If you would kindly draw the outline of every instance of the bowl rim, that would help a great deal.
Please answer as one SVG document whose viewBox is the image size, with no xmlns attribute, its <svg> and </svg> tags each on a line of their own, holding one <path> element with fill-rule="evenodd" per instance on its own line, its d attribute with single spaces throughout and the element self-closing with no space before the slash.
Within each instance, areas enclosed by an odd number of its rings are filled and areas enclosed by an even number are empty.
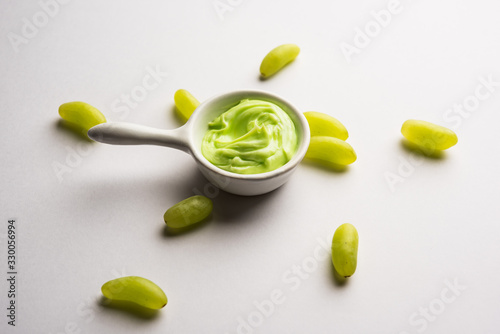
<svg viewBox="0 0 500 334">
<path fill-rule="evenodd" d="M 303 159 L 307 151 L 310 140 L 310 132 L 308 123 L 304 115 L 292 104 L 286 99 L 276 94 L 261 90 L 249 89 L 235 90 L 215 95 L 200 104 L 193 113 L 188 122 L 189 130 L 189 143 L 192 155 L 198 163 L 213 172 L 228 178 L 243 180 L 256 180 L 261 181 L 275 178 L 287 173 L 294 169 Z M 214 165 L 204 157 L 201 151 L 201 147 L 197 147 L 194 138 L 194 128 L 203 113 L 212 105 L 220 100 L 231 99 L 240 100 L 245 99 L 245 95 L 250 95 L 250 98 L 258 98 L 258 96 L 270 101 L 285 106 L 287 110 L 283 110 L 289 114 L 293 114 L 292 120 L 298 129 L 300 137 L 298 147 L 292 158 L 284 165 L 272 171 L 256 174 L 240 174 L 224 170 Z"/>
</svg>

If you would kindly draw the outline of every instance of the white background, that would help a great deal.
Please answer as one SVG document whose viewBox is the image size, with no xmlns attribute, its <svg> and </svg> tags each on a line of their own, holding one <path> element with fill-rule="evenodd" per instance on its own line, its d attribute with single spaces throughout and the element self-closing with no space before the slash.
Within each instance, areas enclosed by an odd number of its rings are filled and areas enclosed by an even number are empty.
<svg viewBox="0 0 500 334">
<path fill-rule="evenodd" d="M 216 4 L 230 4 L 232 10 L 218 13 L 212 0 L 188 1 L 74 1 L 59 5 L 58 12 L 43 23 L 42 6 L 36 1 L 1 0 L 0 23 L 1 199 L 0 250 L 0 332 L 15 333 L 237 333 L 238 329 L 244 333 L 498 333 L 500 301 L 499 143 L 500 85 L 471 112 L 446 114 L 455 104 L 472 103 L 481 77 L 500 82 L 500 6 L 494 0 L 400 0 L 399 13 L 348 62 L 340 47 L 343 42 L 353 45 L 357 32 L 374 20 L 370 12 L 387 8 L 389 1 L 306 1 L 222 0 Z M 188 89 L 201 101 L 219 93 L 243 88 L 263 89 L 286 97 L 302 111 L 314 110 L 330 114 L 345 123 L 359 159 L 345 172 L 337 172 L 303 162 L 287 185 L 268 195 L 247 198 L 214 192 L 187 153 L 156 147 L 119 147 L 87 142 L 59 123 L 58 105 L 80 99 L 100 109 L 110 121 L 126 121 L 162 128 L 174 128 L 180 125 L 173 113 L 173 93 L 180 88 Z M 138 275 L 151 279 L 165 290 L 170 303 L 158 313 L 150 313 L 101 302 L 101 284 L 122 275 Z M 457 132 L 460 141 L 440 159 L 422 158 L 401 146 L 400 125 L 408 118 L 422 119 L 450 127 Z M 173 204 L 198 192 L 214 197 L 214 214 L 208 223 L 188 233 L 175 236 L 166 234 L 162 214 Z M 358 272 L 344 284 L 335 279 L 329 254 L 320 248 L 322 239 L 328 248 L 334 230 L 345 221 L 357 226 L 360 237 Z M 7 326 L 6 234 L 8 218 L 17 218 L 18 258 L 17 328 Z M 270 49 L 284 43 L 297 43 L 302 51 L 296 61 L 270 80 L 258 80 L 259 62 Z M 138 91 L 150 68 L 166 72 L 158 86 L 124 116 L 121 97 Z M 282 292 L 281 304 L 260 318 L 255 304 L 269 299 L 275 289 Z M 40 27 L 23 37 L 23 26 L 35 16 Z M 387 175 L 402 177 L 391 188 Z M 67 166 L 58 179 L 54 165 Z M 448 290 L 447 283 L 460 285 L 459 291 Z M 8 39 L 27 38 L 17 46 Z M 297 265 L 304 274 L 291 273 Z"/>
</svg>

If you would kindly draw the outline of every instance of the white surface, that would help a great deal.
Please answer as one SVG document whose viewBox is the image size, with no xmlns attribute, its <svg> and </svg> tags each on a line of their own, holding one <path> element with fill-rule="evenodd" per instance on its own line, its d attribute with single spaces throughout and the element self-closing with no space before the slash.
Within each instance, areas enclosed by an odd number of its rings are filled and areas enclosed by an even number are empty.
<svg viewBox="0 0 500 334">
<path fill-rule="evenodd" d="M 15 53 L 6 35 L 10 32 L 20 34 L 23 22 L 41 10 L 37 1 L 3 1 L 0 20 L 1 153 L 1 278 L 6 276 L 5 232 L 8 218 L 18 219 L 19 274 L 17 326 L 13 330 L 2 313 L 1 333 L 237 333 L 238 318 L 256 317 L 254 303 L 269 299 L 275 289 L 282 290 L 284 301 L 252 331 L 256 333 L 478 333 L 497 333 L 500 325 L 500 260 L 499 157 L 500 86 L 467 117 L 449 123 L 442 119 L 447 109 L 473 95 L 482 75 L 500 81 L 499 3 L 489 0 L 400 1 L 403 9 L 349 64 L 341 53 L 339 43 L 353 41 L 356 27 L 362 28 L 371 21 L 370 11 L 387 7 L 388 1 L 231 1 L 237 5 L 220 19 L 211 1 L 70 1 Z M 263 89 L 282 95 L 303 110 L 327 112 L 342 121 L 351 133 L 348 142 L 357 150 L 358 160 L 346 173 L 336 173 L 302 163 L 292 180 L 279 190 L 262 197 L 242 198 L 220 193 L 214 197 L 215 210 L 211 222 L 190 233 L 174 237 L 165 235 L 162 215 L 169 206 L 197 192 L 213 191 L 197 170 L 192 158 L 182 152 L 156 147 L 117 147 L 84 142 L 58 124 L 57 106 L 67 101 L 83 100 L 99 108 L 111 119 L 171 129 L 180 125 L 172 114 L 173 94 L 179 88 L 186 88 L 201 100 L 221 92 L 244 88 Z M 400 125 L 411 117 L 455 127 L 460 142 L 442 160 L 424 159 L 414 169 L 402 170 L 406 177 L 392 192 L 384 176 L 386 172 L 397 173 L 402 160 L 411 156 L 400 144 Z M 101 284 L 120 275 L 141 275 L 161 285 L 170 301 L 163 311 L 150 318 L 99 304 Z M 335 282 L 329 257 L 313 261 L 319 238 L 329 244 L 335 228 L 346 221 L 356 225 L 360 235 L 358 272 L 343 286 Z M 270 80 L 262 82 L 257 77 L 261 59 L 273 47 L 293 41 L 303 49 L 296 62 Z M 113 102 L 139 85 L 155 65 L 169 74 L 125 118 L 113 110 Z M 52 166 L 55 161 L 64 164 L 69 150 L 89 149 L 59 183 Z M 291 267 L 316 264 L 307 278 L 292 280 Z M 4 277 L 0 284 L 0 308 L 5 311 L 7 286 Z M 446 289 L 446 279 L 467 287 L 456 295 Z M 418 314 L 424 308 L 442 306 L 429 321 Z M 416 325 L 408 322 L 414 312 Z"/>
</svg>

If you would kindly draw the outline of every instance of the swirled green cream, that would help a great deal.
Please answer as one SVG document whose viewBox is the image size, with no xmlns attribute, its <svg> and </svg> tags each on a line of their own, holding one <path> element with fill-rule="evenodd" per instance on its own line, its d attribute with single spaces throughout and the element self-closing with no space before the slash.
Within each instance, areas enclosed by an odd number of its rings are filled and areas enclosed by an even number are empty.
<svg viewBox="0 0 500 334">
<path fill-rule="evenodd" d="M 286 164 L 296 152 L 298 144 L 298 138 L 295 126 L 292 120 L 284 110 L 274 103 L 255 99 L 246 99 L 223 113 L 208 125 L 208 129 L 202 141 L 202 153 L 206 159 L 216 166 L 227 171 L 242 174 L 257 174 L 272 171 Z"/>
</svg>

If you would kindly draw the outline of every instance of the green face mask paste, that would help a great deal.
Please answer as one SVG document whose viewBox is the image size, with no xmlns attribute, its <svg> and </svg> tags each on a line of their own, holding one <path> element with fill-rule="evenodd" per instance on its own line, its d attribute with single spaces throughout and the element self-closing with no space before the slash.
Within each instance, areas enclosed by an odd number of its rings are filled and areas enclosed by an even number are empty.
<svg viewBox="0 0 500 334">
<path fill-rule="evenodd" d="M 227 171 L 240 174 L 257 174 L 272 171 L 286 164 L 296 152 L 298 144 L 298 138 L 295 126 L 292 120 L 284 110 L 274 103 L 253 99 L 246 99 L 223 113 L 208 125 L 208 129 L 202 141 L 202 153 L 206 159 L 216 166 Z"/>
</svg>

